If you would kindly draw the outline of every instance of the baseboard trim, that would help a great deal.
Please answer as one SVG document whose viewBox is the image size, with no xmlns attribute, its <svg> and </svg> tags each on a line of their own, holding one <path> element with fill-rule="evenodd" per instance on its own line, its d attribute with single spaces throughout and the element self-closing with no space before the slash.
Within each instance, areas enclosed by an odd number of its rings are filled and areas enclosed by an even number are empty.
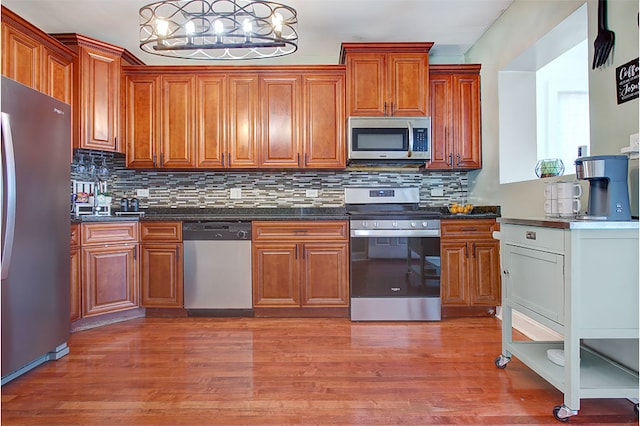
<svg viewBox="0 0 640 426">
<path fill-rule="evenodd" d="M 534 341 L 552 341 L 563 340 L 563 336 L 551 329 L 537 322 L 516 310 L 512 310 L 512 327 L 529 338 Z M 500 305 L 497 309 L 496 317 L 502 320 L 502 308 Z"/>
</svg>

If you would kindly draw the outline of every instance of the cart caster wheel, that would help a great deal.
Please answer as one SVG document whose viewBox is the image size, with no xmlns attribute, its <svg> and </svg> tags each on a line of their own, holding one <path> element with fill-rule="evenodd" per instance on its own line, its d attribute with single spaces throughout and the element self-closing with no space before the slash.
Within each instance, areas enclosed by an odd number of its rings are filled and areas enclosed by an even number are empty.
<svg viewBox="0 0 640 426">
<path fill-rule="evenodd" d="M 560 406 L 555 406 L 553 409 L 553 414 L 556 419 L 562 422 L 567 422 L 569 419 L 569 417 L 561 417 L 560 418 L 559 413 L 562 407 Z"/>
<path fill-rule="evenodd" d="M 563 405 L 561 406 L 555 406 L 553 409 L 553 414 L 556 419 L 557 420 L 563 422 L 567 422 L 571 416 L 577 415 L 577 410 L 573 410 Z"/>
<path fill-rule="evenodd" d="M 511 359 L 510 358 L 503 355 L 500 355 L 500 356 L 496 358 L 495 363 L 496 367 L 500 369 L 502 369 L 506 368 L 507 364 Z"/>
</svg>

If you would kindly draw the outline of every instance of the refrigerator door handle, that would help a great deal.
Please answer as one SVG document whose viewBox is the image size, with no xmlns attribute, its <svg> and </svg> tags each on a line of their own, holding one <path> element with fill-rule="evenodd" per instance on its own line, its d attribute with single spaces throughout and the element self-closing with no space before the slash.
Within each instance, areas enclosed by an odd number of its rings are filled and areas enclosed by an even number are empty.
<svg viewBox="0 0 640 426">
<path fill-rule="evenodd" d="M 5 161 L 0 167 L 6 167 L 6 183 L 2 182 L 3 197 L 6 193 L 6 202 L 5 233 L 3 241 L 1 264 L 1 278 L 5 279 L 8 277 L 13 245 L 15 226 L 16 198 L 16 179 L 15 160 L 12 135 L 9 115 L 5 113 L 1 113 L 2 141 L 2 154 Z M 4 180 L 4 172 L 0 175 Z"/>
</svg>

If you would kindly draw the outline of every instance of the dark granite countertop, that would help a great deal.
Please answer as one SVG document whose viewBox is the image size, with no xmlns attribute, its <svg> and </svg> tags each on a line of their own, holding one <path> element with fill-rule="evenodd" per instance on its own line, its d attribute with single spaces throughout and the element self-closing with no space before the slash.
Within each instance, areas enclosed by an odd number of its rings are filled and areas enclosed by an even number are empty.
<svg viewBox="0 0 640 426">
<path fill-rule="evenodd" d="M 334 208 L 157 208 L 143 209 L 144 217 L 132 216 L 84 216 L 72 219 L 72 222 L 136 221 L 155 221 L 170 220 L 193 221 L 244 221 L 267 220 L 348 220 L 346 210 L 341 207 Z"/>
<path fill-rule="evenodd" d="M 71 223 L 94 222 L 145 221 L 179 220 L 184 221 L 242 221 L 265 220 L 349 220 L 345 207 L 306 207 L 304 208 L 155 208 L 143 209 L 144 216 L 115 216 L 98 216 L 87 215 L 76 218 L 71 218 Z M 500 217 L 500 206 L 476 206 L 471 214 L 451 214 L 446 207 L 424 207 L 420 210 L 440 213 L 442 219 L 469 219 L 496 218 Z"/>
</svg>

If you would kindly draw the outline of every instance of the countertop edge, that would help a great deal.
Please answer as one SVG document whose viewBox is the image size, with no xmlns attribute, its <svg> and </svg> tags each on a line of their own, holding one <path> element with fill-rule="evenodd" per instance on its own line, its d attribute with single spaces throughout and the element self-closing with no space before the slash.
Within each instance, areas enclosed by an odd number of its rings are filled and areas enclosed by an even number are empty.
<svg viewBox="0 0 640 426">
<path fill-rule="evenodd" d="M 570 218 L 565 219 L 561 218 L 523 218 L 501 217 L 497 220 L 502 224 L 522 225 L 561 229 L 591 229 L 595 230 L 600 229 L 606 230 L 621 229 L 640 229 L 640 223 L 638 220 L 624 221 L 611 221 L 589 220 L 582 220 Z"/>
</svg>

